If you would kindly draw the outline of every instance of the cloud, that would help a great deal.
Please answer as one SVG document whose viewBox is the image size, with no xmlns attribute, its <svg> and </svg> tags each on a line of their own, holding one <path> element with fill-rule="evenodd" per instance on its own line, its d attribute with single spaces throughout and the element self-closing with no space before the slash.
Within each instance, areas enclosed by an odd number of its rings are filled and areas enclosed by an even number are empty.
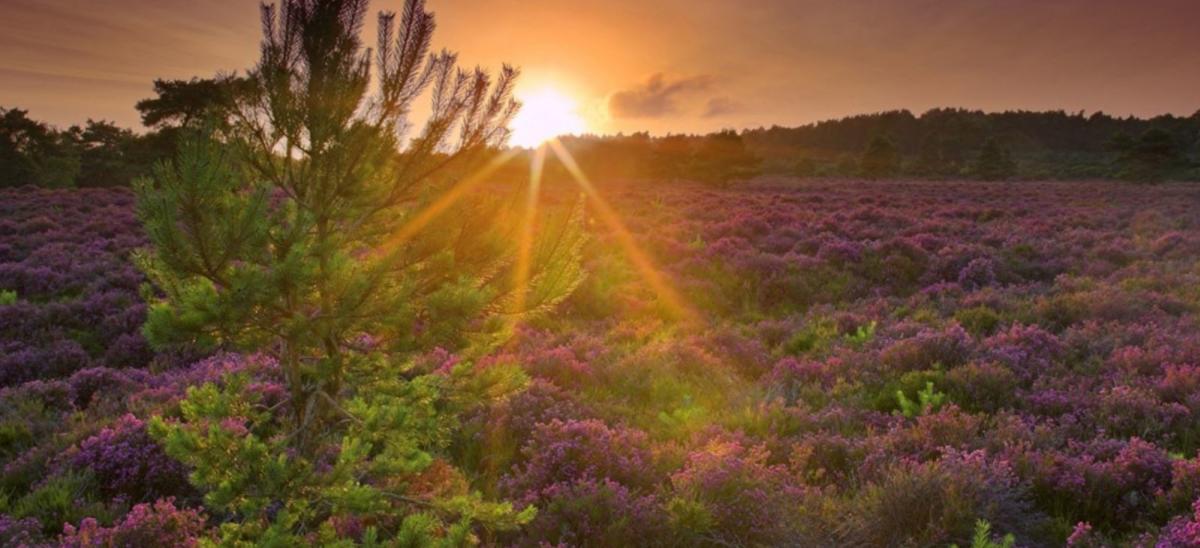
<svg viewBox="0 0 1200 548">
<path fill-rule="evenodd" d="M 723 116 L 740 110 L 741 105 L 730 98 L 725 96 L 709 98 L 702 116 L 708 118 Z"/>
<path fill-rule="evenodd" d="M 614 118 L 654 118 L 661 117 L 679 112 L 679 100 L 681 96 L 687 95 L 708 90 L 712 83 L 712 76 L 700 75 L 672 80 L 667 79 L 663 74 L 659 73 L 651 76 L 646 82 L 631 89 L 615 92 L 609 97 L 608 106 L 610 115 Z"/>
</svg>

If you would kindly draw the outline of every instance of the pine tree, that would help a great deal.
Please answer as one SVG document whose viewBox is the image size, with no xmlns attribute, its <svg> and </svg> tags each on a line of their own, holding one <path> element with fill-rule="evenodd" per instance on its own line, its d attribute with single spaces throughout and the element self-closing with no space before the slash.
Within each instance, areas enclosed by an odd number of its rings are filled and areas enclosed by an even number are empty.
<svg viewBox="0 0 1200 548">
<path fill-rule="evenodd" d="M 428 54 L 435 21 L 420 0 L 408 0 L 398 26 L 392 13 L 381 13 L 374 62 L 357 37 L 367 10 L 367 0 L 285 0 L 280 8 L 264 7 L 262 59 L 249 76 L 250 88 L 227 123 L 213 124 L 183 140 L 178 157 L 138 184 L 139 206 L 153 248 L 138 259 L 156 291 L 144 331 L 154 344 L 186 344 L 264 352 L 277 360 L 288 394 L 284 419 L 253 410 L 244 382 L 204 387 L 189 395 L 183 423 L 156 421 L 152 429 L 172 454 L 194 468 L 212 506 L 245 518 L 227 529 L 232 539 L 251 539 L 316 526 L 341 511 L 357 515 L 390 509 L 386 486 L 429 465 L 446 445 L 456 412 L 475 398 L 513 388 L 521 372 L 497 368 L 481 378 L 472 374 L 468 358 L 486 351 L 503 338 L 512 316 L 544 311 L 564 298 L 580 280 L 581 210 L 532 218 L 537 235 L 524 286 L 514 284 L 517 218 L 500 200 L 447 200 L 507 136 L 507 123 L 519 106 L 510 96 L 518 71 L 506 66 L 495 78 L 480 69 L 461 71 L 451 53 Z M 515 523 L 511 508 L 483 506 L 471 498 L 429 503 L 464 518 L 490 519 L 496 526 Z M 437 346 L 460 350 L 467 358 L 449 377 L 413 368 L 414 356 Z M 431 87 L 432 113 L 423 130 L 402 147 L 410 104 Z M 211 426 L 237 417 L 255 422 L 253 435 L 229 436 Z M 318 474 L 313 465 L 332 449 L 338 456 L 334 468 Z M 284 511 L 267 511 L 272 501 L 284 501 Z"/>
</svg>

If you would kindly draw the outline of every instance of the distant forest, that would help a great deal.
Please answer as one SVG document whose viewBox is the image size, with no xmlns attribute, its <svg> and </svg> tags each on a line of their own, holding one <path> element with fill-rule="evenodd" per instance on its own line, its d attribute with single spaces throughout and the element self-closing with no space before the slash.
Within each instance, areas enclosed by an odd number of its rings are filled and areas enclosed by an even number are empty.
<svg viewBox="0 0 1200 548">
<path fill-rule="evenodd" d="M 748 131 L 741 134 L 751 149 L 760 155 L 769 170 L 794 169 L 798 174 L 859 175 L 972 178 L 985 177 L 1035 179 L 1125 178 L 1130 179 L 1198 179 L 1200 163 L 1200 110 L 1188 118 L 1165 115 L 1147 119 L 1114 117 L 1103 113 L 1010 111 L 994 113 L 960 109 L 934 109 L 917 116 L 906 110 L 847 117 L 794 128 L 775 127 Z"/>
<path fill-rule="evenodd" d="M 777 126 L 740 131 L 727 130 L 705 135 L 672 135 L 653 137 L 648 134 L 567 137 L 562 140 L 588 174 L 597 180 L 616 179 L 694 180 L 725 185 L 759 175 L 787 175 L 803 177 L 843 177 L 1014 180 L 1079 179 L 1121 179 L 1146 182 L 1170 180 L 1200 181 L 1200 111 L 1188 117 L 1165 115 L 1147 119 L 1082 113 L 1014 111 L 994 113 L 961 109 L 934 109 L 917 116 L 906 110 L 859 115 L 791 128 Z M 26 110 L 0 107 L 0 186 L 91 187 L 124 186 L 162 160 L 173 157 L 179 134 L 204 125 L 221 124 L 236 114 L 235 106 L 252 88 L 244 78 L 226 76 L 209 79 L 155 81 L 155 95 L 136 104 L 147 131 L 139 133 L 104 121 L 88 120 L 84 125 L 58 129 L 32 118 Z M 509 175 L 527 178 L 528 159 L 511 164 Z M 565 168 L 552 162 L 546 166 L 548 179 L 566 178 Z"/>
<path fill-rule="evenodd" d="M 1013 111 L 994 113 L 961 109 L 933 109 L 919 116 L 905 110 L 853 116 L 791 128 L 777 126 L 736 132 L 726 131 L 701 136 L 679 135 L 652 137 L 644 133 L 603 137 L 587 136 L 565 140 L 585 169 L 595 177 L 674 178 L 727 182 L 761 174 L 825 177 L 1015 180 L 1121 179 L 1145 182 L 1170 180 L 1200 181 L 1200 111 L 1187 118 L 1167 115 L 1146 119 L 1082 113 Z"/>
</svg>

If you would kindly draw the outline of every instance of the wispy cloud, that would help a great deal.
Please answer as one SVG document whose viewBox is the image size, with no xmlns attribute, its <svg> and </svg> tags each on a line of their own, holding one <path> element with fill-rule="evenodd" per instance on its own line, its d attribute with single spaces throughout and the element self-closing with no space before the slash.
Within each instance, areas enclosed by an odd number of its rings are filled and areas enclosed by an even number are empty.
<svg viewBox="0 0 1200 548">
<path fill-rule="evenodd" d="M 660 72 L 651 76 L 647 81 L 632 88 L 616 92 L 611 95 L 608 102 L 609 112 L 613 118 L 655 118 L 680 113 L 680 97 L 711 89 L 713 78 L 708 75 L 700 75 L 670 80 Z"/>
<path fill-rule="evenodd" d="M 709 99 L 702 114 L 703 117 L 708 118 L 719 117 L 738 112 L 742 106 L 732 99 L 726 96 L 717 96 Z"/>
</svg>

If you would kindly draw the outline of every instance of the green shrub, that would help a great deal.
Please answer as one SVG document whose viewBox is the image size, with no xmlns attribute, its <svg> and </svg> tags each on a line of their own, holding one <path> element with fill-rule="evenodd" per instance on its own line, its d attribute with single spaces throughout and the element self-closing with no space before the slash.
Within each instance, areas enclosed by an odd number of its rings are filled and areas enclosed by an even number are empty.
<svg viewBox="0 0 1200 548">
<path fill-rule="evenodd" d="M 933 381 L 927 381 L 925 387 L 916 393 L 917 400 L 913 401 L 906 396 L 903 390 L 896 390 L 897 403 L 900 411 L 905 417 L 911 418 L 932 413 L 939 409 L 945 402 L 946 394 L 935 390 Z"/>
<path fill-rule="evenodd" d="M 94 517 L 104 522 L 109 522 L 122 514 L 125 508 L 110 507 L 94 499 L 94 485 L 91 477 L 84 473 L 73 472 L 52 477 L 32 491 L 10 502 L 10 513 L 17 518 L 35 518 L 43 524 L 47 534 L 52 535 L 61 532 L 62 523 L 77 523 L 85 517 Z"/>
<path fill-rule="evenodd" d="M 972 539 L 971 548 L 1014 548 L 1016 540 L 1015 536 L 1010 533 L 1006 535 L 998 542 L 995 541 L 991 533 L 991 525 L 987 520 L 981 519 L 976 522 L 975 532 Z M 958 544 L 952 544 L 950 548 L 958 548 Z"/>
<path fill-rule="evenodd" d="M 982 305 L 970 308 L 960 309 L 955 312 L 954 317 L 962 327 L 975 336 L 984 336 L 992 334 L 1000 324 L 1001 319 L 998 313 L 990 307 Z"/>
</svg>

